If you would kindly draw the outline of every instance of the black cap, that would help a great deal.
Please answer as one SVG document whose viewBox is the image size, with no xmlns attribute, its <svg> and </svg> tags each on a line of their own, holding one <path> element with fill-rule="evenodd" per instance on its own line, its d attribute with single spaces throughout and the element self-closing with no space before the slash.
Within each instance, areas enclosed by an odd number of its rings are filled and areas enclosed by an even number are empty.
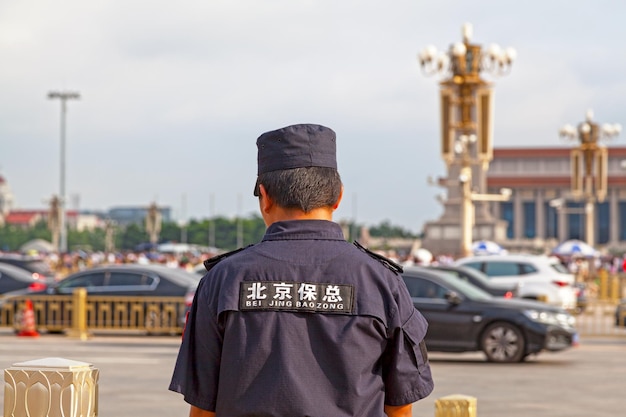
<svg viewBox="0 0 626 417">
<path fill-rule="evenodd" d="M 304 167 L 327 167 L 337 169 L 336 154 L 336 133 L 331 129 L 317 124 L 299 124 L 289 126 L 262 134 L 257 140 L 258 156 L 258 175 L 267 172 Z"/>
</svg>

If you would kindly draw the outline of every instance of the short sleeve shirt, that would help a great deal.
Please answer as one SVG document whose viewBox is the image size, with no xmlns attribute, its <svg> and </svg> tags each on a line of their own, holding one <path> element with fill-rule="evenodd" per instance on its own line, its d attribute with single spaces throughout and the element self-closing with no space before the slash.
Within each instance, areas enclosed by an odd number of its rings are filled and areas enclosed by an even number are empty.
<svg viewBox="0 0 626 417">
<path fill-rule="evenodd" d="M 169 390 L 182 393 L 187 402 L 202 409 L 216 412 L 218 416 L 334 416 L 382 417 L 384 405 L 405 405 L 424 398 L 433 390 L 433 383 L 423 339 L 427 329 L 426 320 L 414 307 L 400 275 L 344 239 L 341 229 L 336 223 L 320 220 L 300 220 L 273 223 L 268 229 L 262 241 L 220 261 L 201 280 L 188 319 Z"/>
</svg>

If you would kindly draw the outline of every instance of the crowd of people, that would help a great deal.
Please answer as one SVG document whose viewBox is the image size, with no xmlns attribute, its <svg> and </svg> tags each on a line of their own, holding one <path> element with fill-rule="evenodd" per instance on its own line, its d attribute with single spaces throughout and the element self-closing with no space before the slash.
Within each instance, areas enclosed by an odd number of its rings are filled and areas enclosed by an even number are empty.
<svg viewBox="0 0 626 417">
<path fill-rule="evenodd" d="M 176 252 L 136 251 L 103 252 L 99 251 L 90 252 L 75 251 L 63 254 L 31 252 L 24 254 L 20 253 L 0 252 L 2 254 L 24 255 L 38 258 L 45 261 L 52 275 L 59 280 L 72 273 L 92 267 L 109 264 L 127 264 L 131 263 L 146 264 L 159 264 L 173 268 L 181 268 L 193 273 L 200 267 L 204 261 L 218 254 L 207 252 Z"/>
</svg>

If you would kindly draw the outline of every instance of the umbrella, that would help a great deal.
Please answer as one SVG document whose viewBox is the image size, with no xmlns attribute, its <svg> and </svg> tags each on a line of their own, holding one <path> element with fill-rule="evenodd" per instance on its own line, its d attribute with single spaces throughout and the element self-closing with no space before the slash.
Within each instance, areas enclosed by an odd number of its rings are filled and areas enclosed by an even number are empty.
<svg viewBox="0 0 626 417">
<path fill-rule="evenodd" d="M 46 253 L 51 253 L 55 251 L 55 247 L 49 242 L 45 240 L 41 239 L 35 239 L 26 243 L 20 247 L 20 251 L 23 253 L 39 252 Z"/>
<path fill-rule="evenodd" d="M 475 255 L 486 255 L 501 254 L 505 252 L 503 248 L 498 244 L 492 241 L 480 240 L 482 241 L 477 241 L 472 244 L 472 253 Z"/>
<path fill-rule="evenodd" d="M 433 255 L 432 254 L 429 250 L 423 248 L 419 248 L 412 252 L 413 256 L 419 264 L 423 264 L 427 265 L 431 263 L 433 259 Z"/>
<path fill-rule="evenodd" d="M 553 249 L 552 253 L 553 255 L 568 256 L 576 256 L 591 257 L 598 256 L 599 252 L 591 246 L 584 242 L 576 239 L 572 239 L 563 242 Z"/>
</svg>

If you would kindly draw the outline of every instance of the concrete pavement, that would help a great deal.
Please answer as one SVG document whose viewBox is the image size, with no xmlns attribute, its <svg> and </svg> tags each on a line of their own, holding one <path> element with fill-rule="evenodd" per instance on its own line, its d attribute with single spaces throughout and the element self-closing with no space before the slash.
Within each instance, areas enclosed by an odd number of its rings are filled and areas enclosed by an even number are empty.
<svg viewBox="0 0 626 417">
<path fill-rule="evenodd" d="M 430 353 L 436 388 L 429 398 L 414 404 L 414 416 L 434 416 L 434 400 L 453 393 L 478 397 L 478 417 L 566 417 L 615 417 L 623 414 L 626 403 L 623 398 L 626 385 L 626 338 L 602 339 L 582 339 L 578 347 L 559 353 L 543 353 L 530 359 L 527 363 L 506 365 L 486 363 L 480 353 L 458 354 Z M 188 408 L 181 396 L 167 390 L 179 344 L 179 337 L 164 337 L 137 335 L 98 335 L 87 341 L 73 340 L 61 335 L 43 335 L 38 338 L 20 338 L 5 330 L 0 335 L 0 369 L 4 370 L 19 362 L 50 357 L 58 357 L 91 363 L 100 370 L 99 389 L 99 415 L 107 417 L 171 417 L 188 415 Z M 3 410 L 4 386 L 4 381 L 1 386 L 0 410 Z"/>
</svg>

